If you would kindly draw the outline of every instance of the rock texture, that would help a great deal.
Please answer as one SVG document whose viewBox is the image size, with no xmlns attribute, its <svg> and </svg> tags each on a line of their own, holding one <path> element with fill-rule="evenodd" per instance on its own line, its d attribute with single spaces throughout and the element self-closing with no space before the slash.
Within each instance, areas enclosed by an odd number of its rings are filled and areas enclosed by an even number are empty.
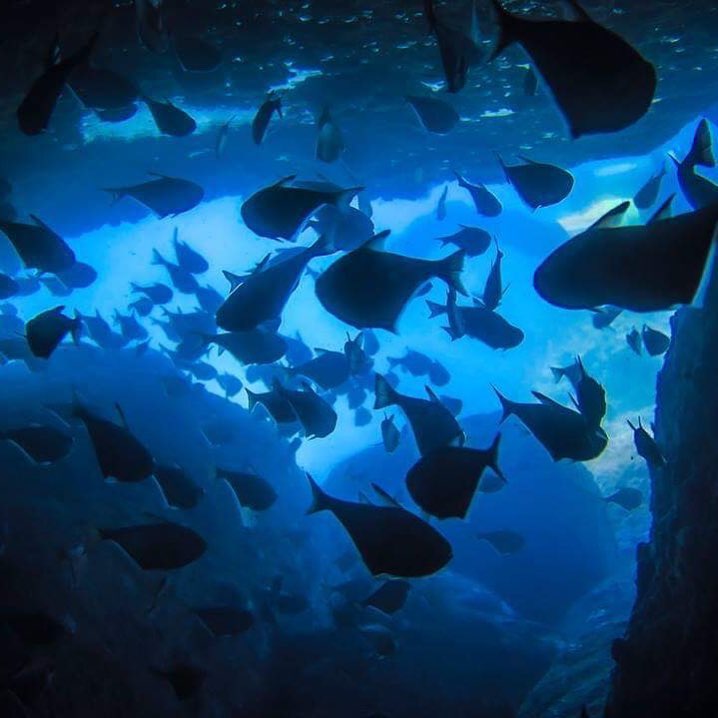
<svg viewBox="0 0 718 718">
<path fill-rule="evenodd" d="M 714 359 L 718 351 L 718 283 L 714 274 L 702 309 L 684 308 L 676 314 L 672 323 L 673 341 L 657 385 L 656 439 L 668 462 L 665 468 L 651 471 L 653 525 L 649 542 L 639 545 L 637 555 L 637 598 L 625 638 L 613 643 L 613 656 L 616 662 L 612 688 L 605 715 L 609 718 L 694 718 L 718 715 L 718 634 L 716 627 L 718 600 L 718 444 L 715 438 L 718 415 Z"/>
</svg>

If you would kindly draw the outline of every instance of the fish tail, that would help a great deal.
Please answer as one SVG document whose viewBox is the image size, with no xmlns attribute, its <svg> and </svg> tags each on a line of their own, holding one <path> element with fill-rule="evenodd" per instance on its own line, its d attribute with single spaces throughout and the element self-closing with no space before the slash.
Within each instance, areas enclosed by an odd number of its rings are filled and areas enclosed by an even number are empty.
<svg viewBox="0 0 718 718">
<path fill-rule="evenodd" d="M 426 303 L 430 311 L 429 317 L 432 318 L 447 313 L 447 307 L 431 300 L 427 300 Z"/>
<path fill-rule="evenodd" d="M 498 452 L 501 438 L 501 434 L 498 432 L 495 438 L 488 450 L 486 463 L 505 483 L 507 482 L 506 478 L 498 464 Z"/>
<path fill-rule="evenodd" d="M 505 421 L 514 411 L 514 407 L 513 403 L 504 396 L 501 393 L 496 387 L 492 386 L 492 387 L 498 398 L 501 404 L 502 410 L 502 415 L 501 422 Z"/>
<path fill-rule="evenodd" d="M 256 394 L 246 387 L 245 388 L 246 393 L 248 401 L 248 411 L 251 413 L 257 404 L 258 403 L 258 399 Z"/>
<path fill-rule="evenodd" d="M 493 60 L 515 41 L 515 37 L 513 31 L 513 17 L 509 12 L 505 10 L 500 0 L 491 0 L 495 15 L 498 32 L 498 36 L 495 47 L 489 58 L 489 61 Z"/>
<path fill-rule="evenodd" d="M 391 386 L 384 376 L 377 374 L 375 376 L 375 402 L 374 409 L 380 409 L 397 404 L 398 396 L 396 392 Z"/>
<path fill-rule="evenodd" d="M 560 382 L 564 375 L 564 372 L 562 368 L 554 367 L 550 367 L 553 376 L 556 383 Z"/>
<path fill-rule="evenodd" d="M 312 503 L 306 512 L 308 515 L 326 510 L 330 508 L 330 501 L 327 495 L 314 480 L 310 473 L 306 474 L 312 493 Z"/>
<path fill-rule="evenodd" d="M 153 248 L 152 252 L 152 257 L 151 264 L 156 265 L 166 266 L 167 262 L 162 256 L 157 249 Z"/>
<path fill-rule="evenodd" d="M 461 249 L 443 259 L 437 261 L 435 275 L 445 281 L 449 287 L 455 290 L 461 294 L 467 297 L 467 292 L 461 280 L 461 273 L 463 269 L 465 256 L 465 251 Z"/>
<path fill-rule="evenodd" d="M 629 426 L 634 432 L 637 431 L 637 427 L 632 423 L 630 419 L 627 419 L 627 423 Z M 639 425 L 640 423 L 640 417 L 639 419 Z"/>
</svg>

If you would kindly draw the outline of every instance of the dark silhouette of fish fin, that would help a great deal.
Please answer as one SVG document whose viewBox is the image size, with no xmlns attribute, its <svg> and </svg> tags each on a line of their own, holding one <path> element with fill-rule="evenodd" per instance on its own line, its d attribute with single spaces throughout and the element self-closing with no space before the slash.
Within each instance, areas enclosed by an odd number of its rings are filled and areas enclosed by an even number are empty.
<svg viewBox="0 0 718 718">
<path fill-rule="evenodd" d="M 374 409 L 381 409 L 398 403 L 398 394 L 391 386 L 384 376 L 377 374 L 375 376 L 375 402 Z"/>
</svg>

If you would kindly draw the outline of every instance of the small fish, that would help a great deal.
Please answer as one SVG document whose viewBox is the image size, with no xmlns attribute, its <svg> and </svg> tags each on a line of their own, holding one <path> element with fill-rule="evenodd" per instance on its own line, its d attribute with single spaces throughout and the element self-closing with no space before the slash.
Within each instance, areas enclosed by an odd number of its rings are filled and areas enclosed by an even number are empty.
<svg viewBox="0 0 718 718">
<path fill-rule="evenodd" d="M 345 148 L 341 132 L 338 126 L 332 117 L 328 107 L 325 107 L 320 116 L 317 123 L 318 133 L 316 147 L 316 158 L 321 161 L 328 163 L 332 163 L 338 160 Z"/>
<path fill-rule="evenodd" d="M 107 188 L 103 190 L 112 194 L 113 203 L 126 196 L 131 197 L 152 211 L 160 218 L 177 215 L 191 210 L 201 202 L 204 196 L 204 189 L 191 181 L 150 172 L 156 179 L 140 184 L 122 187 Z"/>
<path fill-rule="evenodd" d="M 429 132 L 436 134 L 443 135 L 448 134 L 456 125 L 460 121 L 460 117 L 454 108 L 446 102 L 432 98 L 409 95 L 407 95 L 405 100 L 411 105 L 423 127 Z"/>
<path fill-rule="evenodd" d="M 574 385 L 576 392 L 576 406 L 588 424 L 589 429 L 598 429 L 607 411 L 605 388 L 586 372 L 580 357 L 577 357 L 576 363 L 578 367 L 578 378 Z"/>
<path fill-rule="evenodd" d="M 496 247 L 497 253 L 486 280 L 482 297 L 483 307 L 491 311 L 497 309 L 503 296 L 504 291 L 502 283 L 501 268 L 503 254 L 496 241 Z"/>
<path fill-rule="evenodd" d="M 666 462 L 654 438 L 646 431 L 642 425 L 641 419 L 639 416 L 637 426 L 633 425 L 629 419 L 627 423 L 634 433 L 634 442 L 637 452 L 647 463 L 650 468 L 661 468 L 665 466 Z"/>
<path fill-rule="evenodd" d="M 275 504 L 278 496 L 271 484 L 265 479 L 253 472 L 243 472 L 217 467 L 216 472 L 216 477 L 225 481 L 229 484 L 236 496 L 241 506 L 248 508 L 254 511 L 265 511 Z"/>
<path fill-rule="evenodd" d="M 57 273 L 69 270 L 76 262 L 75 254 L 65 241 L 38 217 L 31 215 L 34 224 L 25 224 L 12 222 L 0 221 L 0 229 L 8 238 L 26 268 L 39 270 L 40 272 Z"/>
<path fill-rule="evenodd" d="M 392 371 L 398 367 L 415 377 L 426 376 L 431 372 L 433 364 L 433 360 L 423 353 L 407 348 L 403 357 L 386 357 Z"/>
<path fill-rule="evenodd" d="M 595 328 L 601 330 L 610 326 L 613 322 L 623 311 L 622 309 L 617 307 L 606 306 L 602 307 L 593 308 L 589 311 L 593 312 L 592 323 Z"/>
<path fill-rule="evenodd" d="M 265 137 L 270 121 L 275 112 L 281 120 L 283 119 L 282 110 L 281 98 L 276 92 L 272 91 L 267 96 L 265 100 L 259 108 L 252 122 L 252 137 L 255 144 L 260 145 Z"/>
<path fill-rule="evenodd" d="M 618 505 L 627 511 L 630 512 L 641 506 L 643 502 L 643 496 L 642 492 L 635 488 L 623 487 L 604 499 L 608 503 L 613 503 Z"/>
<path fill-rule="evenodd" d="M 31 425 L 8 429 L 0 430 L 0 440 L 10 441 L 15 444 L 35 462 L 39 464 L 52 464 L 66 457 L 74 446 L 74 438 L 70 435 L 53 427 L 31 424 Z"/>
<path fill-rule="evenodd" d="M 412 585 L 407 581 L 402 579 L 392 579 L 386 581 L 369 596 L 361 602 L 364 607 L 370 606 L 379 610 L 387 615 L 392 615 L 401 609 L 405 604 Z"/>
<path fill-rule="evenodd" d="M 437 238 L 443 245 L 452 244 L 457 247 L 464 250 L 469 257 L 479 256 L 487 251 L 491 243 L 492 239 L 491 235 L 485 230 L 481 228 L 472 226 L 460 225 L 461 229 L 451 235 L 441 237 Z"/>
<path fill-rule="evenodd" d="M 443 221 L 446 217 L 447 212 L 446 209 L 446 203 L 448 192 L 448 185 L 445 185 L 441 195 L 438 201 L 436 209 L 436 219 L 439 221 Z"/>
<path fill-rule="evenodd" d="M 206 272 L 209 268 L 209 264 L 204 257 L 185 242 L 179 240 L 178 235 L 178 229 L 175 228 L 173 236 L 173 245 L 177 261 L 177 265 L 186 272 L 193 274 L 201 274 Z"/>
<path fill-rule="evenodd" d="M 666 353 L 670 345 L 670 337 L 658 330 L 652 328 L 644 323 L 641 334 L 642 340 L 647 353 L 651 356 L 659 356 Z"/>
<path fill-rule="evenodd" d="M 225 398 L 231 398 L 237 395 L 243 389 L 243 383 L 239 378 L 233 375 L 224 373 L 219 375 L 217 378 L 217 382 L 225 392 Z"/>
<path fill-rule="evenodd" d="M 652 206 L 656 201 L 660 192 L 662 181 L 666 173 L 666 168 L 664 163 L 658 172 L 653 175 L 639 190 L 633 198 L 633 203 L 638 209 L 645 210 Z"/>
<path fill-rule="evenodd" d="M 316 393 L 307 382 L 302 382 L 303 390 L 299 391 L 286 388 L 277 383 L 275 387 L 290 405 L 303 428 L 305 436 L 309 438 L 324 438 L 334 431 L 338 417 L 331 405 Z"/>
<path fill-rule="evenodd" d="M 317 349 L 318 355 L 308 361 L 296 366 L 287 368 L 288 376 L 303 376 L 308 378 L 323 389 L 327 390 L 336 388 L 344 384 L 349 378 L 351 374 L 351 367 L 345 352 L 338 352 L 321 349 Z"/>
<path fill-rule="evenodd" d="M 166 285 L 159 283 L 155 283 L 150 285 L 144 286 L 131 282 L 130 284 L 133 293 L 141 293 L 151 300 L 152 304 L 164 304 L 170 302 L 173 296 L 173 292 L 171 288 Z"/>
<path fill-rule="evenodd" d="M 634 353 L 640 356 L 642 352 L 642 336 L 634 326 L 631 331 L 627 334 L 625 338 L 628 345 Z"/>
<path fill-rule="evenodd" d="M 466 447 L 444 446 L 424 455 L 411 468 L 406 476 L 406 486 L 412 498 L 418 506 L 431 515 L 441 519 L 453 517 L 465 518 L 485 469 L 490 468 L 505 482 L 504 476 L 498 465 L 498 450 L 501 437 L 498 433 L 491 446 L 485 450 Z"/>
<path fill-rule="evenodd" d="M 116 310 L 114 317 L 116 324 L 119 324 L 121 333 L 124 338 L 127 342 L 134 341 L 142 341 L 148 337 L 148 333 L 144 326 L 131 314 L 124 315 Z"/>
<path fill-rule="evenodd" d="M 198 286 L 194 293 L 202 310 L 212 315 L 216 314 L 217 311 L 224 301 L 224 297 L 217 290 L 210 286 Z"/>
<path fill-rule="evenodd" d="M 307 474 L 314 500 L 307 513 L 314 513 L 325 510 L 331 511 L 343 526 L 358 550 L 366 566 L 373 575 L 383 574 L 406 578 L 432 575 L 445 566 L 452 557 L 452 549 L 447 540 L 427 523 L 400 507 L 380 506 L 345 501 L 329 496 L 315 483 L 311 476 Z"/>
<path fill-rule="evenodd" d="M 381 431 L 383 444 L 387 453 L 392 453 L 398 448 L 400 441 L 400 433 L 394 423 L 394 417 L 385 414 L 381 424 Z"/>
<path fill-rule="evenodd" d="M 193 294 L 197 292 L 199 288 L 199 284 L 193 274 L 180 267 L 180 266 L 169 261 L 164 258 L 157 249 L 153 249 L 152 256 L 152 264 L 162 266 L 167 270 L 173 285 L 180 293 L 187 294 Z"/>
<path fill-rule="evenodd" d="M 403 395 L 394 390 L 383 375 L 376 374 L 375 383 L 375 402 L 374 409 L 381 409 L 389 406 L 396 405 L 404 412 L 411 427 L 418 447 L 422 456 L 428 454 L 438 448 L 449 445 L 463 444 L 465 436 L 463 431 L 454 417 L 439 400 L 427 386 L 427 392 L 431 398 L 427 400 Z"/>
<path fill-rule="evenodd" d="M 216 70 L 222 62 L 222 53 L 215 45 L 202 38 L 194 36 L 180 36 L 173 34 L 172 41 L 177 58 L 183 70 L 187 72 L 210 72 Z"/>
<path fill-rule="evenodd" d="M 28 321 L 25 326 L 25 333 L 28 345 L 34 356 L 46 359 L 49 358 L 65 337 L 70 333 L 75 344 L 79 344 L 82 323 L 80 317 L 70 318 L 62 313 L 65 307 L 61 305 L 43 312 Z"/>
<path fill-rule="evenodd" d="M 231 117 L 231 118 L 221 125 L 217 133 L 215 144 L 215 155 L 217 159 L 221 159 L 224 155 L 228 139 L 229 132 L 234 116 Z"/>
<path fill-rule="evenodd" d="M 91 339 L 97 344 L 104 349 L 118 349 L 128 343 L 126 339 L 120 334 L 114 332 L 108 322 L 103 318 L 97 309 L 94 316 L 77 313 L 77 317 L 81 319 L 84 329 L 86 329 Z"/>
<path fill-rule="evenodd" d="M 147 106 L 159 131 L 163 134 L 178 137 L 183 137 L 193 133 L 197 127 L 195 120 L 188 114 L 169 101 L 163 103 L 154 100 L 144 95 L 142 99 Z"/>
<path fill-rule="evenodd" d="M 389 233 L 385 231 L 375 236 L 361 247 L 344 255 L 321 274 L 315 283 L 315 293 L 326 310 L 346 323 L 359 329 L 373 327 L 396 332 L 398 320 L 406 306 L 419 287 L 432 277 L 441 279 L 461 293 L 465 293 L 460 277 L 465 255 L 462 249 L 443 259 L 437 260 L 416 259 L 388 252 L 383 249 L 383 243 Z"/>
<path fill-rule="evenodd" d="M 176 465 L 155 465 L 153 474 L 160 486 L 164 496 L 170 506 L 182 509 L 190 509 L 196 507 L 205 492 L 186 473 L 183 469 Z"/>
<path fill-rule="evenodd" d="M 582 376 L 582 370 L 577 361 L 575 361 L 566 367 L 549 367 L 556 383 L 560 382 L 563 378 L 567 378 L 574 388 L 577 385 Z"/>
<path fill-rule="evenodd" d="M 539 208 L 557 204 L 564 200 L 570 193 L 574 184 L 574 179 L 571 173 L 557 166 L 538 162 L 522 157 L 523 164 L 509 166 L 497 155 L 507 181 L 512 185 L 526 205 L 535 210 Z"/>
<path fill-rule="evenodd" d="M 519 533 L 509 530 L 498 530 L 487 532 L 481 532 L 477 534 L 478 539 L 488 542 L 500 555 L 506 556 L 518 553 L 525 545 L 525 539 Z"/>
<path fill-rule="evenodd" d="M 197 560 L 206 552 L 207 544 L 201 536 L 191 529 L 176 523 L 166 521 L 161 523 L 98 529 L 99 540 L 108 540 L 120 546 L 137 564 L 142 570 L 153 570 L 168 571 L 182 568 Z"/>
<path fill-rule="evenodd" d="M 459 186 L 467 190 L 470 194 L 476 210 L 478 214 L 489 217 L 495 217 L 502 213 L 502 206 L 498 199 L 482 184 L 473 184 L 464 179 L 458 172 L 454 171 Z"/>
</svg>

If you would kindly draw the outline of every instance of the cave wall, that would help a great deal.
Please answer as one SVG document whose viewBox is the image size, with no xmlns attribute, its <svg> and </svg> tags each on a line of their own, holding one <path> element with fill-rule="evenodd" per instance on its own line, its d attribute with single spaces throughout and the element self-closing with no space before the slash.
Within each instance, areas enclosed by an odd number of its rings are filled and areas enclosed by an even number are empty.
<svg viewBox="0 0 718 718">
<path fill-rule="evenodd" d="M 637 550 L 637 596 L 625 638 L 614 641 L 612 653 L 616 664 L 605 714 L 606 718 L 701 718 L 718 715 L 718 489 L 718 386 L 715 359 L 718 354 L 718 284 L 715 267 L 702 308 L 686 307 L 677 312 L 672 321 L 672 344 L 657 383 L 655 437 L 667 461 L 666 466 L 651 471 L 653 523 L 649 542 L 640 544 Z"/>
</svg>

